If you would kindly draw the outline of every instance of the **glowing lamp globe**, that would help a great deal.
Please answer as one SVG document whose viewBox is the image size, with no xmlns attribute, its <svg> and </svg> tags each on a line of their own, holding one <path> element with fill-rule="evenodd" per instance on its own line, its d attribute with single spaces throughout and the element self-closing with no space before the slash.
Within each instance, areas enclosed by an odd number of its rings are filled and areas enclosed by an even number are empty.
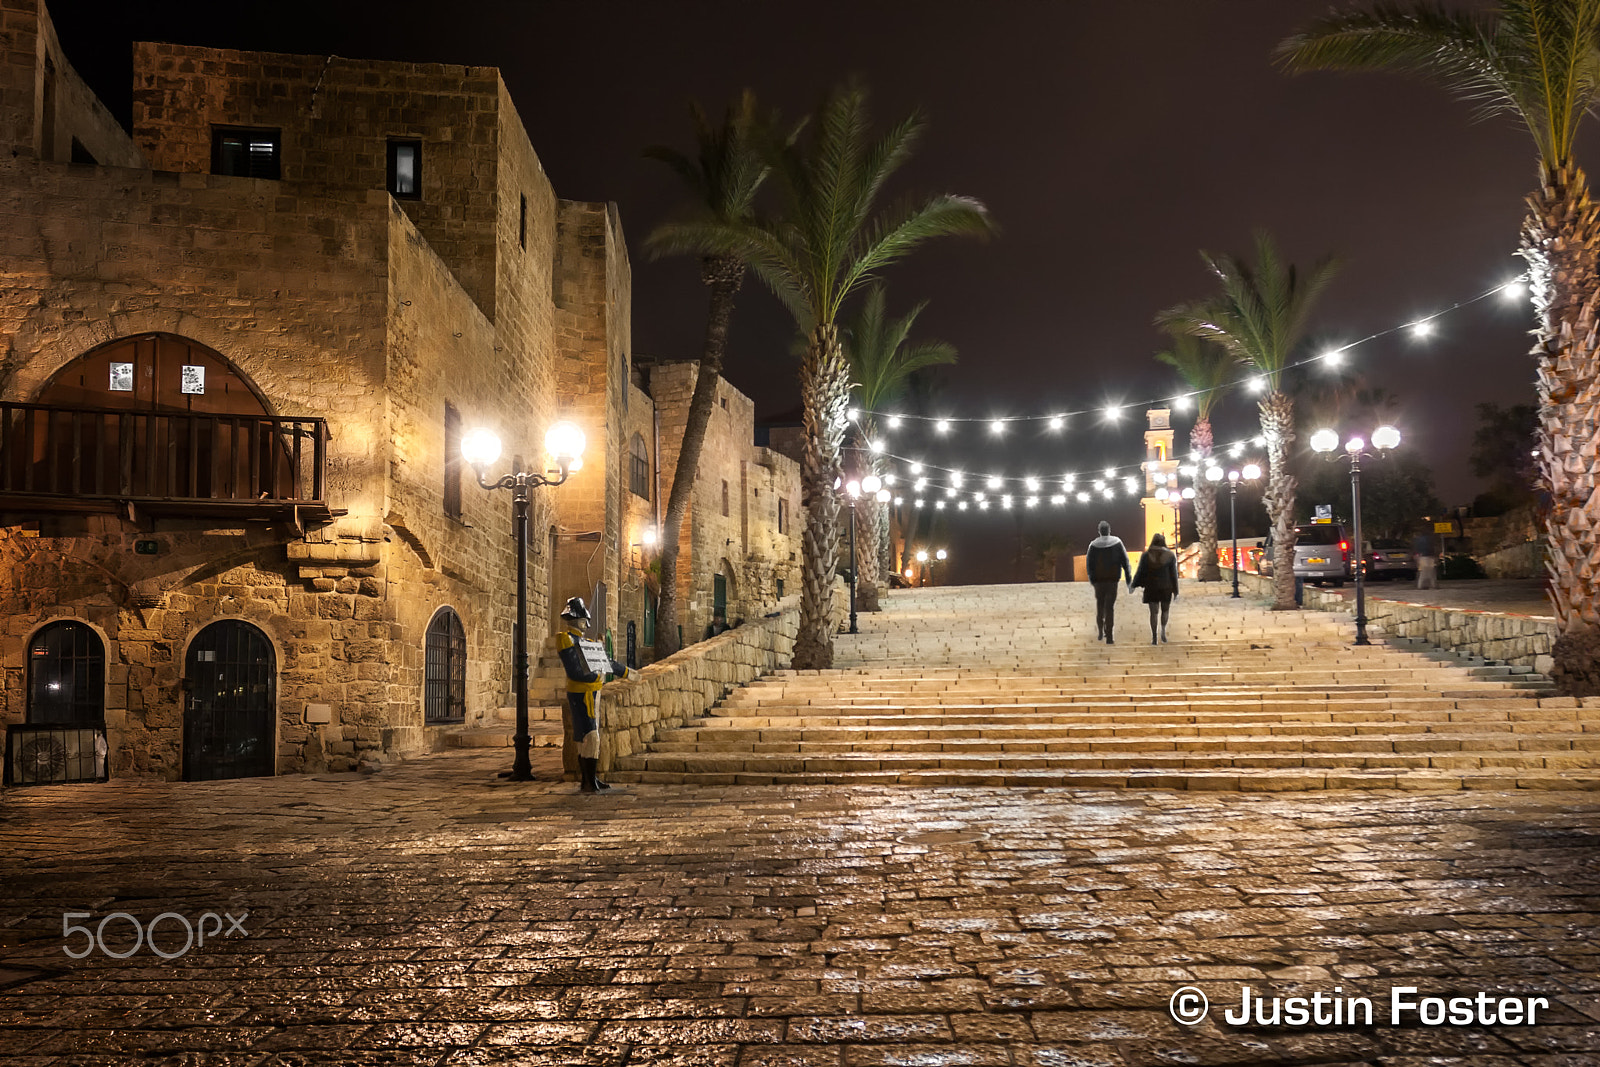
<svg viewBox="0 0 1600 1067">
<path fill-rule="evenodd" d="M 502 444 L 498 436 L 488 429 L 478 428 L 468 432 L 461 441 L 462 459 L 475 469 L 483 469 L 494 463 L 501 455 Z"/>
<path fill-rule="evenodd" d="M 875 494 L 882 488 L 883 483 L 881 478 L 874 474 L 870 474 L 860 479 L 860 490 L 868 495 Z"/>
<path fill-rule="evenodd" d="M 1383 450 L 1389 450 L 1398 447 L 1401 441 L 1401 435 L 1395 427 L 1388 425 L 1377 428 L 1372 435 L 1372 443 L 1374 447 Z"/>
<path fill-rule="evenodd" d="M 1339 443 L 1338 434 L 1330 429 L 1322 429 L 1315 432 L 1310 439 L 1310 444 L 1313 450 L 1320 453 L 1328 453 L 1337 448 Z"/>
<path fill-rule="evenodd" d="M 943 561 L 947 559 L 948 554 L 946 550 L 941 548 L 942 549 L 937 550 L 935 554 L 936 560 Z"/>
<path fill-rule="evenodd" d="M 926 563 L 929 557 L 927 550 L 919 550 L 915 555 L 917 562 Z"/>
<path fill-rule="evenodd" d="M 855 498 L 860 496 L 863 487 L 859 481 L 852 479 L 845 484 L 845 490 L 850 497 Z"/>
<path fill-rule="evenodd" d="M 1219 482 L 1224 478 L 1225 474 L 1222 468 L 1213 466 L 1208 468 L 1205 473 L 1206 480 L 1213 482 Z"/>
<path fill-rule="evenodd" d="M 876 501 L 880 503 L 886 503 L 890 502 L 892 495 L 889 489 L 884 488 L 880 488 L 875 495 Z"/>
<path fill-rule="evenodd" d="M 544 437 L 545 450 L 560 468 L 576 470 L 580 468 L 582 455 L 586 445 L 586 438 L 582 430 L 569 421 L 560 421 L 551 426 Z"/>
<path fill-rule="evenodd" d="M 1194 499 L 1196 494 L 1193 487 L 1185 487 L 1181 493 L 1182 498 L 1186 500 L 1190 500 Z"/>
<path fill-rule="evenodd" d="M 652 527 L 647 527 L 642 532 L 641 539 L 644 546 L 648 547 L 652 546 L 656 543 L 657 537 L 656 530 Z"/>
<path fill-rule="evenodd" d="M 1252 481 L 1260 478 L 1262 473 L 1259 465 L 1251 463 L 1244 466 L 1241 471 L 1241 474 L 1244 479 Z"/>
<path fill-rule="evenodd" d="M 1167 501 L 1170 492 L 1164 487 L 1158 487 L 1154 492 L 1154 498 L 1160 501 Z"/>
</svg>

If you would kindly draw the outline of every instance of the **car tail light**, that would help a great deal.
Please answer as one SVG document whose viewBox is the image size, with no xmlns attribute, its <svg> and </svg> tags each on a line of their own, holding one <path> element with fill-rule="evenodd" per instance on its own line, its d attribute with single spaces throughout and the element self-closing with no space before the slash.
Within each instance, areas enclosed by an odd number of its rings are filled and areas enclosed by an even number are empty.
<svg viewBox="0 0 1600 1067">
<path fill-rule="evenodd" d="M 1340 545 L 1343 560 L 1348 562 L 1349 556 L 1349 543 L 1341 540 Z"/>
</svg>

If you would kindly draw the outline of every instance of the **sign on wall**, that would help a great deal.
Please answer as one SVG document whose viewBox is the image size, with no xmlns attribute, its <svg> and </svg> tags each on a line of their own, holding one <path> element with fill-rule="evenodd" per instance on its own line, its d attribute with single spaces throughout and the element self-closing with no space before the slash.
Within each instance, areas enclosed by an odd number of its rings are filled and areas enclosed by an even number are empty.
<svg viewBox="0 0 1600 1067">
<path fill-rule="evenodd" d="M 205 394 L 205 367 L 198 365 L 183 365 L 181 369 L 181 394 Z"/>
<path fill-rule="evenodd" d="M 109 391 L 133 391 L 134 364 L 130 362 L 110 362 L 109 367 Z"/>
</svg>

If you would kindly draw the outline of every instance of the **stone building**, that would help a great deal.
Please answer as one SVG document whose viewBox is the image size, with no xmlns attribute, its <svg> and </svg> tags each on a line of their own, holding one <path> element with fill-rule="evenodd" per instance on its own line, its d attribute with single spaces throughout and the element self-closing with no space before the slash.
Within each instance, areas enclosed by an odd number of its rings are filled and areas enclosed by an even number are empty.
<svg viewBox="0 0 1600 1067">
<path fill-rule="evenodd" d="M 484 492 L 458 458 L 461 434 L 483 425 L 505 443 L 495 476 L 517 464 L 544 469 L 543 433 L 563 417 L 587 432 L 585 463 L 563 487 L 535 491 L 528 548 L 533 646 L 562 598 L 608 586 L 607 630 L 643 620 L 635 545 L 655 513 L 632 479 L 635 438 L 645 442 L 645 481 L 658 499 L 659 420 L 648 392 L 630 383 L 630 271 L 616 209 L 557 198 L 496 69 L 268 54 L 161 44 L 134 46 L 133 134 L 124 132 L 73 71 L 39 0 L 0 0 L 0 715 L 17 757 L 65 774 L 213 778 L 349 767 L 359 759 L 427 750 L 440 732 L 495 713 L 510 701 L 515 559 L 508 492 Z"/>
</svg>

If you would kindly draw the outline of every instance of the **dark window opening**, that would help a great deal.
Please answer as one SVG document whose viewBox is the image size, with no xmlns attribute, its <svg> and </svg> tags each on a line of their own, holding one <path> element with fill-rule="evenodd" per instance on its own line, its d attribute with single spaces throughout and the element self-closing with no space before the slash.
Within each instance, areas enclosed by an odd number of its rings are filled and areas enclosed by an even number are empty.
<svg viewBox="0 0 1600 1067">
<path fill-rule="evenodd" d="M 278 180 L 281 176 L 281 131 L 274 129 L 213 129 L 212 174 Z"/>
<path fill-rule="evenodd" d="M 527 217 L 528 213 L 527 204 L 527 197 L 524 193 L 520 198 L 519 231 L 519 246 L 525 250 L 527 245 Z"/>
<path fill-rule="evenodd" d="M 788 515 L 787 500 L 780 498 L 777 503 L 777 532 L 781 535 L 787 533 L 788 523 Z"/>
<path fill-rule="evenodd" d="M 461 422 L 459 412 L 448 401 L 445 406 L 444 423 L 444 465 L 443 510 L 447 517 L 457 520 L 462 519 L 462 489 Z"/>
<path fill-rule="evenodd" d="M 71 140 L 71 149 L 70 163 L 78 165 L 97 165 L 97 160 L 75 135 Z"/>
<path fill-rule="evenodd" d="M 642 436 L 636 433 L 632 436 L 630 463 L 630 489 L 632 493 L 647 500 L 650 499 L 650 467 L 648 451 Z"/>
<path fill-rule="evenodd" d="M 728 401 L 726 397 L 722 397 L 724 398 L 720 398 L 720 405 L 723 410 L 728 410 Z"/>
<path fill-rule="evenodd" d="M 728 517 L 730 513 L 730 507 L 729 503 L 730 499 L 729 484 L 727 480 L 722 480 L 721 485 L 721 516 Z"/>
<path fill-rule="evenodd" d="M 453 608 L 446 607 L 437 612 L 427 629 L 425 649 L 425 723 L 462 722 L 465 717 L 466 644 L 463 625 Z"/>
<path fill-rule="evenodd" d="M 780 578 L 776 580 L 776 593 L 777 599 L 781 600 L 785 594 L 785 580 Z"/>
<path fill-rule="evenodd" d="M 47 624 L 28 641 L 27 671 L 28 675 L 27 723 L 41 725 L 102 725 L 104 717 L 104 645 L 98 635 L 87 625 L 72 620 Z"/>
<path fill-rule="evenodd" d="M 421 142 L 416 140 L 389 140 L 388 145 L 387 167 L 388 171 L 388 191 L 397 198 L 421 199 L 420 162 Z"/>
</svg>

